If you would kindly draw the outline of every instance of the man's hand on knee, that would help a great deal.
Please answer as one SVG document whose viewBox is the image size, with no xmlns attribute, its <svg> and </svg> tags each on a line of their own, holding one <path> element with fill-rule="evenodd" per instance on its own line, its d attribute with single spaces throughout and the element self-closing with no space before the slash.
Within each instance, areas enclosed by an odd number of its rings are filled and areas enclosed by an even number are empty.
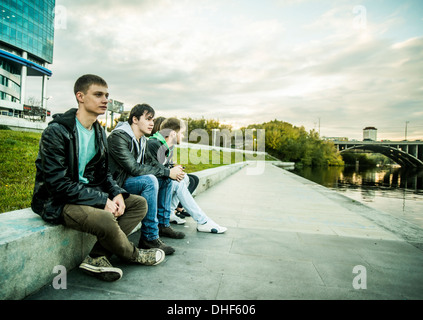
<svg viewBox="0 0 423 320">
<path fill-rule="evenodd" d="M 117 206 L 117 210 L 115 214 L 116 217 L 118 217 L 124 214 L 126 206 L 125 205 L 124 199 L 122 195 L 123 194 L 118 194 L 113 200 L 113 201 Z"/>
<path fill-rule="evenodd" d="M 125 210 L 125 204 L 122 195 L 117 195 L 113 200 L 107 199 L 107 202 L 105 207 L 104 210 L 112 213 L 115 217 L 119 217 L 123 215 Z"/>
</svg>

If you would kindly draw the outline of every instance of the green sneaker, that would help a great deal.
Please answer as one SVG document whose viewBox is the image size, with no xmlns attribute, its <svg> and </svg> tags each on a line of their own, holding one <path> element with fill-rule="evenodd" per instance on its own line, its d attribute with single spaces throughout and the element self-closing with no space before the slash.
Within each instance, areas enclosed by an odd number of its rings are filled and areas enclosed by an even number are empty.
<svg viewBox="0 0 423 320">
<path fill-rule="evenodd" d="M 122 277 L 123 273 L 121 269 L 113 267 L 105 256 L 94 258 L 87 256 L 84 260 L 80 265 L 79 268 L 85 272 L 104 281 L 108 281 L 109 282 L 118 280 Z"/>
<path fill-rule="evenodd" d="M 138 249 L 138 255 L 134 262 L 137 263 L 150 266 L 159 264 L 160 263 L 164 260 L 165 256 L 165 252 L 163 250 L 155 248 L 151 248 L 153 249 Z"/>
</svg>

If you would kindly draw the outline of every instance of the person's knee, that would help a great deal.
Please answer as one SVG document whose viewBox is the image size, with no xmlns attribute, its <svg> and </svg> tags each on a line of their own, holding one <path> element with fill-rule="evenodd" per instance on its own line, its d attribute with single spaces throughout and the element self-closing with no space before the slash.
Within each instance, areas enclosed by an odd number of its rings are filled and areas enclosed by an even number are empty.
<svg viewBox="0 0 423 320">
<path fill-rule="evenodd" d="M 115 217 L 112 213 L 104 210 L 96 212 L 95 216 L 91 216 L 87 219 L 91 220 L 89 222 L 92 230 L 94 234 L 100 238 L 104 237 L 108 234 L 115 232 L 119 227 Z"/>
<path fill-rule="evenodd" d="M 192 185 L 196 187 L 197 185 L 198 187 L 199 182 L 199 178 L 195 175 L 190 175 L 192 174 L 188 175 L 190 185 Z"/>
<path fill-rule="evenodd" d="M 153 175 L 140 175 L 142 176 L 132 177 L 127 179 L 123 187 L 125 189 L 130 193 L 133 194 L 145 196 L 143 195 L 147 192 L 149 195 L 150 193 L 154 194 L 154 192 L 157 194 L 159 188 L 159 184 L 157 178 Z"/>
<path fill-rule="evenodd" d="M 179 188 L 183 187 L 183 180 L 180 182 L 173 180 L 171 182 L 171 190 L 172 188 L 173 192 L 177 192 Z"/>
<path fill-rule="evenodd" d="M 131 195 L 132 200 L 133 204 L 132 205 L 136 208 L 138 209 L 139 214 L 139 218 L 142 219 L 146 216 L 148 208 L 148 204 L 146 199 L 144 197 L 140 196 Z"/>
<path fill-rule="evenodd" d="M 179 188 L 187 188 L 189 183 L 189 180 L 187 176 L 185 176 L 184 179 L 179 182 L 175 182 L 177 183 Z"/>
<path fill-rule="evenodd" d="M 158 190 L 159 188 L 159 183 L 157 177 L 153 175 L 149 174 L 150 175 L 146 175 L 143 177 L 147 180 L 147 184 L 152 188 L 154 188 L 154 190 Z"/>
</svg>

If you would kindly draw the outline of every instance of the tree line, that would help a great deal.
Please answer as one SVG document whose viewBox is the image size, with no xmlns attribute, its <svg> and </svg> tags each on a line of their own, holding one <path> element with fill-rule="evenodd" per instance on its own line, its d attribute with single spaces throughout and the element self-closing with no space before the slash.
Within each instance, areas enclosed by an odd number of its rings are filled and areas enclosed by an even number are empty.
<svg viewBox="0 0 423 320">
<path fill-rule="evenodd" d="M 276 120 L 260 124 L 249 125 L 247 128 L 265 129 L 266 151 L 270 154 L 283 161 L 287 161 L 294 162 L 298 165 L 309 166 L 336 166 L 344 164 L 342 157 L 336 148 L 333 142 L 321 140 L 318 133 L 314 130 L 307 132 L 303 126 L 297 127 L 287 122 Z"/>
<path fill-rule="evenodd" d="M 344 165 L 342 157 L 337 150 L 333 142 L 321 140 L 318 133 L 314 130 L 307 132 L 303 126 L 297 127 L 289 123 L 277 120 L 272 121 L 259 124 L 252 124 L 246 127 L 240 129 L 246 138 L 246 130 L 253 130 L 265 129 L 265 151 L 271 155 L 283 161 L 294 162 L 298 165 L 311 166 L 335 166 Z M 187 125 L 188 129 L 186 136 L 187 138 L 194 129 L 202 129 L 208 132 L 210 146 L 212 143 L 212 129 L 228 130 L 232 132 L 232 126 L 221 124 L 219 120 L 183 118 Z M 233 140 L 232 145 L 235 146 Z M 231 139 L 234 140 L 234 135 Z"/>
<path fill-rule="evenodd" d="M 232 125 L 222 124 L 219 120 L 202 118 L 196 119 L 189 118 L 182 118 L 188 130 L 185 134 L 184 142 L 197 143 L 211 145 L 213 144 L 213 129 L 217 129 L 222 132 L 231 132 L 232 134 L 229 146 L 233 148 L 243 147 L 245 150 L 249 149 L 246 144 L 253 137 L 246 134 L 246 130 L 252 130 L 265 129 L 265 151 L 282 161 L 290 162 L 294 162 L 298 165 L 309 166 L 332 166 L 355 165 L 358 160 L 361 166 L 371 166 L 392 164 L 393 162 L 381 155 L 375 154 L 369 155 L 344 152 L 341 156 L 332 141 L 321 140 L 318 133 L 314 130 L 307 132 L 303 126 L 297 127 L 284 121 L 276 120 L 259 124 L 252 124 L 239 130 L 244 140 L 244 146 L 236 145 L 234 131 Z M 202 130 L 205 134 L 201 136 L 191 134 L 198 129 Z M 127 115 L 115 120 L 115 126 L 118 121 L 127 121 Z M 219 136 L 217 143 L 221 146 L 228 146 L 223 144 L 222 136 Z"/>
</svg>

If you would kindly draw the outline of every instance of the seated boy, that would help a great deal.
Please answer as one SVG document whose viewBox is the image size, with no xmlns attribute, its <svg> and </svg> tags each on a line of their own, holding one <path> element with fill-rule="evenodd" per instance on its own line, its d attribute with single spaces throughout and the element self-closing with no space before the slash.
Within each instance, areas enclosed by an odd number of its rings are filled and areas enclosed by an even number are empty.
<svg viewBox="0 0 423 320">
<path fill-rule="evenodd" d="M 173 167 L 181 167 L 179 166 L 174 166 L 172 161 L 174 145 L 179 144 L 183 137 L 183 133 L 184 129 L 181 125 L 181 121 L 176 118 L 168 118 L 163 121 L 160 127 L 160 130 L 150 137 L 147 143 L 148 147 L 147 157 L 147 161 L 154 163 L 165 168 Z M 197 230 L 202 232 L 223 233 L 227 230 L 227 228 L 220 226 L 207 216 L 194 200 L 188 189 L 189 180 L 187 174 L 182 181 L 172 181 L 172 198 L 171 213 L 175 210 L 179 202 L 197 223 Z M 169 225 L 169 215 L 164 222 L 167 225 Z"/>
<path fill-rule="evenodd" d="M 190 216 L 190 214 L 186 211 L 184 209 L 181 203 L 179 202 L 175 210 L 171 212 L 170 218 L 170 222 L 176 224 L 183 224 L 186 222 L 185 218 Z M 199 179 L 196 175 L 189 173 L 188 175 L 187 173 L 188 179 L 188 189 L 191 194 L 195 191 L 199 183 Z M 162 116 L 154 119 L 154 126 L 152 131 L 151 134 L 152 135 L 159 131 L 162 123 L 166 118 Z M 174 197 L 172 198 L 176 198 L 178 197 Z"/>
<path fill-rule="evenodd" d="M 74 91 L 78 107 L 61 114 L 56 114 L 41 136 L 38 156 L 36 160 L 36 175 L 31 208 L 47 222 L 55 224 L 62 224 L 67 227 L 92 234 L 98 238 L 90 253 L 81 264 L 80 268 L 90 274 L 106 281 L 114 281 L 122 278 L 122 271 L 118 268 L 113 267 L 108 260 L 114 254 L 127 261 L 148 265 L 154 265 L 163 261 L 165 254 L 161 249 L 137 249 L 126 237 L 137 225 L 146 214 L 146 200 L 142 197 L 130 194 L 116 184 L 108 172 L 108 152 L 106 136 L 97 119 L 98 116 L 104 114 L 107 109 L 108 97 L 108 85 L 101 77 L 94 75 L 83 75 L 75 82 Z"/>
<path fill-rule="evenodd" d="M 182 179 L 184 175 L 182 169 L 178 168 L 169 169 L 159 166 L 155 166 L 146 162 L 145 158 L 147 146 L 145 134 L 150 134 L 154 124 L 153 120 L 155 112 L 153 108 L 146 104 L 138 104 L 132 108 L 127 122 L 120 122 L 108 137 L 110 168 L 111 172 L 119 185 L 132 194 L 142 195 L 147 200 L 148 208 L 146 216 L 142 221 L 141 234 L 139 241 L 138 247 L 143 248 L 159 248 L 169 255 L 176 251 L 171 247 L 167 245 L 160 239 L 160 235 L 167 236 L 173 238 L 184 238 L 183 232 L 177 232 L 168 226 L 163 225 L 164 217 L 170 215 L 170 210 L 172 179 Z"/>
</svg>

